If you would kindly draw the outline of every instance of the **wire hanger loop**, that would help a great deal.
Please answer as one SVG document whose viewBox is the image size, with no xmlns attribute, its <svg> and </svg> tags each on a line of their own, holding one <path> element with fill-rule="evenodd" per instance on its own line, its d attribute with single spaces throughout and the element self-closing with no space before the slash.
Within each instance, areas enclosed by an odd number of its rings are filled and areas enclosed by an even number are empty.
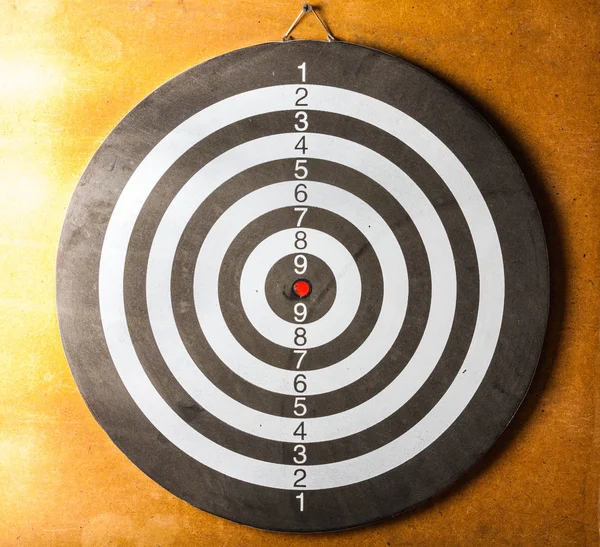
<svg viewBox="0 0 600 547">
<path fill-rule="evenodd" d="M 310 13 L 313 13 L 325 31 L 327 35 L 327 41 L 331 42 L 336 41 L 336 39 L 331 32 L 328 27 L 323 20 L 318 14 L 314 7 L 310 4 L 304 4 L 300 12 L 284 36 L 283 35 L 282 41 L 294 40 L 291 33 L 298 24 L 304 17 Z"/>
</svg>

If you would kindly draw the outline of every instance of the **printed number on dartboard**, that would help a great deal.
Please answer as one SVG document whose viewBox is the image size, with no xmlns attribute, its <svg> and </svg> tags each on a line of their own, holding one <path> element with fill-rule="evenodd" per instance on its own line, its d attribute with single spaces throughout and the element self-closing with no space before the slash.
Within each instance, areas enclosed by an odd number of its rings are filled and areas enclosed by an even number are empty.
<svg viewBox="0 0 600 547">
<path fill-rule="evenodd" d="M 296 228 L 292 252 L 294 256 L 293 261 L 293 275 L 305 275 L 308 268 L 308 257 L 303 252 L 307 250 L 309 244 L 306 231 L 302 230 L 303 222 L 309 210 L 308 206 L 302 205 L 307 201 L 309 196 L 307 183 L 299 182 L 295 187 L 293 196 L 295 204 L 294 211 L 297 215 Z M 304 155 L 308 152 L 307 135 L 303 134 L 309 127 L 308 113 L 304 110 L 296 110 L 294 117 L 294 129 L 300 136 L 294 148 L 294 153 Z M 292 345 L 297 370 L 301 368 L 303 359 L 307 356 L 307 350 L 301 348 L 307 344 L 307 329 L 302 326 L 297 326 L 294 330 Z M 307 159 L 299 158 L 294 160 L 294 176 L 296 180 L 301 181 L 307 179 L 309 172 Z M 298 323 L 305 323 L 309 314 L 309 306 L 303 302 L 297 302 L 293 308 L 293 322 Z M 306 415 L 308 409 L 306 396 L 295 396 L 293 410 L 294 416 L 300 418 Z M 294 449 L 293 464 L 300 465 L 307 463 L 307 452 L 305 444 L 295 444 Z M 298 87 L 295 91 L 295 101 L 294 106 L 299 108 L 308 107 L 308 90 L 304 87 Z M 305 480 L 307 476 L 306 470 L 302 468 L 295 468 L 293 475 L 293 488 L 297 489 L 306 488 Z M 294 379 L 293 389 L 296 394 L 303 394 L 307 389 L 306 378 L 304 374 L 298 373 Z M 293 434 L 302 443 L 307 436 L 305 422 L 301 421 Z M 305 507 L 304 491 L 295 496 L 298 510 L 303 512 Z M 306 82 L 307 67 L 305 62 L 298 66 L 302 84 Z"/>
</svg>

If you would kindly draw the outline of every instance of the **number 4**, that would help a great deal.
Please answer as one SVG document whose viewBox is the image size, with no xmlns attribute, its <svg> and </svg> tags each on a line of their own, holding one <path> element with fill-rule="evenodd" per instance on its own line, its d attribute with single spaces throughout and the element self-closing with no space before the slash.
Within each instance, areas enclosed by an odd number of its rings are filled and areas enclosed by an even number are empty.
<svg viewBox="0 0 600 547">
<path fill-rule="evenodd" d="M 300 437 L 304 442 L 304 440 L 307 435 L 306 431 L 305 433 L 304 423 L 305 422 L 301 422 L 292 435 Z"/>
<path fill-rule="evenodd" d="M 294 148 L 302 152 L 302 154 L 306 154 L 306 153 L 308 149 L 306 143 L 306 137 L 303 135 L 298 142 Z"/>
</svg>

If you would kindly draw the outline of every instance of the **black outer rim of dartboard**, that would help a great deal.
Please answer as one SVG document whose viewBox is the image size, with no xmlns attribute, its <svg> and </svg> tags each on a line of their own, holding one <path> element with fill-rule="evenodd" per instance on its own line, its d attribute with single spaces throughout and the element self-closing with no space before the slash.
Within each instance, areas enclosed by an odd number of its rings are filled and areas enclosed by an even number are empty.
<svg viewBox="0 0 600 547">
<path fill-rule="evenodd" d="M 448 488 L 461 476 L 474 466 L 489 449 L 507 427 L 522 403 L 532 381 L 542 349 L 547 322 L 549 306 L 549 273 L 547 249 L 539 212 L 536 207 L 522 172 L 510 152 L 502 142 L 496 132 L 474 108 L 448 86 L 424 70 L 402 59 L 369 47 L 338 41 L 332 43 L 303 40 L 290 42 L 285 44 L 317 44 L 323 47 L 349 46 L 387 56 L 406 68 L 427 77 L 434 88 L 445 89 L 453 101 L 468 109 L 475 118 L 484 124 L 490 137 L 502 150 L 505 158 L 511 165 L 507 166 L 521 185 L 519 191 L 523 194 L 531 209 L 529 221 L 535 240 L 532 244 L 538 254 L 537 279 L 539 285 L 536 296 L 538 300 L 537 330 L 534 334 L 533 346 L 528 355 L 530 363 L 526 376 L 522 378 L 518 393 L 512 394 L 517 398 L 510 407 L 510 413 L 493 426 L 494 434 L 488 435 L 483 444 L 475 453 L 470 454 L 467 465 L 463 465 L 460 469 L 447 473 L 443 481 L 438 480 L 434 490 L 406 505 L 399 510 L 386 512 L 375 518 L 355 521 L 341 525 L 321 526 L 315 530 L 307 529 L 293 530 L 275 525 L 268 527 L 239 519 L 231 515 L 201 507 L 202 510 L 247 526 L 284 532 L 325 532 L 358 527 L 391 517 L 426 501 Z M 119 449 L 141 470 L 155 480 L 154 476 L 148 472 L 139 454 L 134 454 L 136 447 L 127 446 L 127 438 L 122 438 L 116 433 L 110 434 L 104 425 L 109 419 L 101 412 L 98 402 L 93 406 L 87 392 L 94 379 L 87 375 L 91 372 L 74 366 L 77 357 L 73 354 L 72 337 L 73 333 L 65 331 L 65 324 L 81 321 L 68 316 L 71 309 L 59 315 L 59 323 L 61 339 L 72 373 L 88 407 L 95 418 Z M 66 252 L 63 248 L 75 238 L 86 239 L 86 224 L 77 225 L 77 220 L 90 220 L 82 212 L 75 210 L 76 198 L 69 205 L 62 231 L 58 252 L 56 290 L 57 308 L 68 306 L 70 298 L 63 287 L 66 267 L 61 268 L 61 258 Z M 121 121 L 102 144 L 87 166 L 75 192 L 77 196 L 82 187 L 92 179 L 92 172 L 105 146 L 119 127 L 143 105 L 149 105 L 151 98 L 157 91 L 175 83 L 199 68 L 229 56 L 271 46 L 282 46 L 281 42 L 269 42 L 233 51 L 206 61 L 176 76 L 167 82 L 133 108 Z M 476 400 L 488 378 L 489 370 L 478 390 L 456 421 L 437 439 L 426 450 L 438 444 L 463 417 Z M 161 481 L 161 486 L 194 505 L 186 496 L 175 492 Z M 375 478 L 380 479 L 395 472 L 397 468 Z M 78 325 L 81 337 L 85 335 L 84 328 Z M 494 212 L 490 209 L 496 223 L 498 211 Z M 108 400 L 100 402 L 106 404 L 105 409 L 112 403 Z M 157 442 L 166 442 L 157 434 Z M 234 483 L 246 484 L 231 478 Z M 122 385 L 118 387 L 128 394 L 125 389 Z M 132 403 L 135 407 L 135 402 L 131 400 L 124 403 Z M 75 226 L 68 235 L 66 231 Z M 490 366 L 490 371 L 493 367 L 494 357 Z M 411 459 L 420 458 L 421 453 Z M 460 154 L 453 150 L 461 160 Z M 505 297 L 505 309 L 508 302 Z M 289 494 L 298 492 L 290 490 Z M 499 349 L 497 344 L 495 354 Z"/>
</svg>

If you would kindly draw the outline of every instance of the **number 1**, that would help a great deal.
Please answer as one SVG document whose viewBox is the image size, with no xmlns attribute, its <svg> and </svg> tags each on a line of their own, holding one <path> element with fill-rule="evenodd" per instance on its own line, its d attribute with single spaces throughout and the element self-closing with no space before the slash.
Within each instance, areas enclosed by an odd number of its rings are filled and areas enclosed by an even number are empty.
<svg viewBox="0 0 600 547">
<path fill-rule="evenodd" d="M 306 62 L 303 62 L 302 64 L 297 67 L 301 72 L 301 81 L 304 83 L 306 80 Z"/>
<path fill-rule="evenodd" d="M 304 510 L 304 492 L 302 492 L 296 496 L 294 497 L 299 500 L 299 506 L 300 512 L 303 512 Z"/>
</svg>

